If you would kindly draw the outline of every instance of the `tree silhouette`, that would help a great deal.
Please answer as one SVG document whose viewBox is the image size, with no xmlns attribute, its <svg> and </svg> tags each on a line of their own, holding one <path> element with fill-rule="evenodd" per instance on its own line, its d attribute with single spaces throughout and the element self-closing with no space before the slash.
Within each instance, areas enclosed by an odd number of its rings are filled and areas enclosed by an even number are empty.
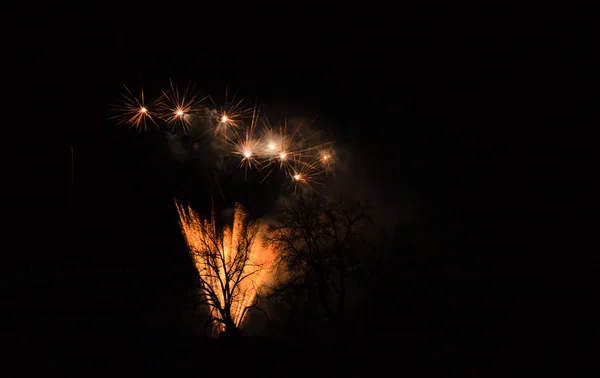
<svg viewBox="0 0 600 378">
<path fill-rule="evenodd" d="M 209 314 L 208 324 L 213 323 L 213 335 L 220 335 L 224 332 L 229 335 L 237 335 L 248 309 L 257 308 L 260 287 L 273 258 L 272 248 L 263 244 L 261 238 L 261 226 L 254 222 L 248 222 L 244 211 L 240 204 L 235 204 L 233 224 L 222 229 L 217 226 L 214 209 L 210 219 L 201 219 L 191 207 L 186 208 L 176 203 L 180 218 L 180 225 L 188 246 L 189 251 L 198 273 L 198 290 L 194 310 L 198 304 L 208 306 Z"/>
<path fill-rule="evenodd" d="M 312 194 L 305 196 L 299 196 L 283 201 L 275 224 L 270 227 L 268 242 L 276 248 L 278 267 L 285 269 L 286 275 L 284 282 L 276 286 L 272 292 L 273 296 L 289 296 L 291 292 L 296 299 L 311 300 L 322 310 L 328 319 L 342 325 L 347 305 L 349 280 L 358 270 L 365 247 L 361 232 L 368 219 L 363 206 L 358 202 L 345 202 L 340 199 L 331 199 Z"/>
</svg>

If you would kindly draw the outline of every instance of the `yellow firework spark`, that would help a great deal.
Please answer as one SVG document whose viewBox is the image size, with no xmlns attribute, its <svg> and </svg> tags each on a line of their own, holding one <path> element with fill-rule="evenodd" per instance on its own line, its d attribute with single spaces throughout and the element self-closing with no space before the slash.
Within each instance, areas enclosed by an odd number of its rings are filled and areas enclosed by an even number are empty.
<svg viewBox="0 0 600 378">
<path fill-rule="evenodd" d="M 320 148 L 316 154 L 316 158 L 319 162 L 325 173 L 333 173 L 333 165 L 335 162 L 335 158 L 333 150 L 330 146 L 329 148 Z"/>
<path fill-rule="evenodd" d="M 290 162 L 294 159 L 296 153 L 293 149 L 291 140 L 288 136 L 285 129 L 286 125 L 285 124 L 276 128 L 270 127 L 266 119 L 263 123 L 263 131 L 260 140 L 260 146 L 259 151 L 261 159 L 261 166 L 266 169 L 269 169 L 267 176 L 271 173 L 275 166 L 279 166 L 280 169 L 285 170 L 289 167 Z"/>
<path fill-rule="evenodd" d="M 299 156 L 295 161 L 288 173 L 290 177 L 290 184 L 293 189 L 294 193 L 300 188 L 312 190 L 313 188 L 313 184 L 321 184 L 320 179 L 322 178 L 323 172 L 317 163 L 303 160 Z"/>
<path fill-rule="evenodd" d="M 226 89 L 225 98 L 225 102 L 220 106 L 215 103 L 212 98 L 210 98 L 215 108 L 211 112 L 212 117 L 216 123 L 214 134 L 215 135 L 219 134 L 220 132 L 225 133 L 231 129 L 235 130 L 240 128 L 243 124 L 243 119 L 249 116 L 253 113 L 254 108 L 247 108 L 243 107 L 243 99 L 237 100 L 235 93 L 230 101 L 228 97 L 228 92 Z"/>
<path fill-rule="evenodd" d="M 288 124 L 288 119 L 273 126 L 265 119 L 261 119 L 260 128 L 258 106 L 247 108 L 242 105 L 243 100 L 237 100 L 235 94 L 230 100 L 228 90 L 223 105 L 218 105 L 209 97 L 213 105 L 209 108 L 201 103 L 203 99 L 199 99 L 197 94 L 189 86 L 182 92 L 170 80 L 170 90 L 162 92 L 155 109 L 145 104 L 143 90 L 141 94 L 141 100 L 132 95 L 128 89 L 119 108 L 120 113 L 114 118 L 118 118 L 120 123 L 126 123 L 139 129 L 145 128 L 147 119 L 154 123 L 159 119 L 165 124 L 175 127 L 179 125 L 184 132 L 193 127 L 195 131 L 202 126 L 201 137 L 211 131 L 213 136 L 227 145 L 227 154 L 240 156 L 240 167 L 247 169 L 254 168 L 263 175 L 263 182 L 274 170 L 279 170 L 287 177 L 291 178 L 290 182 L 295 191 L 298 187 L 309 187 L 334 171 L 333 166 L 336 160 L 332 142 L 320 143 L 322 137 L 308 125 L 298 122 Z M 206 122 L 192 122 L 201 118 Z"/>
<path fill-rule="evenodd" d="M 308 186 L 317 182 L 331 167 L 331 142 L 315 144 L 314 140 L 317 133 L 312 133 L 307 136 L 302 131 L 303 124 L 299 122 L 292 132 L 288 131 L 288 121 L 277 127 L 271 127 L 268 123 L 264 122 L 260 149 L 263 159 L 261 163 L 262 170 L 268 170 L 264 177 L 263 181 L 278 167 L 287 176 L 292 178 L 291 184 L 296 189 L 299 185 Z"/>
<path fill-rule="evenodd" d="M 256 125 L 256 121 L 258 118 L 258 109 L 255 107 L 250 126 L 241 132 L 234 132 L 234 138 L 225 137 L 232 147 L 232 153 L 241 157 L 240 167 L 251 168 L 255 167 L 260 169 L 260 155 L 259 151 L 260 139 L 255 138 L 254 134 Z"/>
<path fill-rule="evenodd" d="M 198 93 L 194 91 L 192 87 L 188 86 L 185 90 L 181 91 L 170 80 L 170 90 L 163 91 L 158 103 L 161 118 L 168 124 L 173 126 L 180 125 L 185 132 L 192 124 L 192 120 L 201 116 L 205 108 L 201 106 L 201 102 L 206 98 L 199 98 Z"/>
<path fill-rule="evenodd" d="M 119 124 L 127 124 L 139 130 L 146 130 L 147 120 L 153 123 L 158 127 L 157 123 L 155 121 L 156 114 L 149 109 L 145 102 L 145 97 L 143 89 L 141 89 L 141 94 L 139 99 L 124 85 L 126 92 L 122 94 L 122 102 L 114 106 L 118 114 L 110 118 L 112 119 L 117 119 Z"/>
<path fill-rule="evenodd" d="M 260 288 L 272 272 L 270 268 L 274 260 L 274 251 L 272 246 L 268 246 L 263 243 L 263 238 L 266 234 L 266 227 L 247 221 L 247 216 L 240 204 L 235 204 L 233 223 L 221 230 L 217 227 L 214 212 L 210 220 L 201 218 L 190 206 L 186 208 L 175 201 L 179 216 L 181 230 L 187 243 L 188 249 L 199 275 L 199 280 L 204 296 L 203 304 L 207 305 L 214 323 L 214 329 L 217 334 L 231 327 L 237 329 L 241 327 L 249 307 L 255 304 Z"/>
</svg>

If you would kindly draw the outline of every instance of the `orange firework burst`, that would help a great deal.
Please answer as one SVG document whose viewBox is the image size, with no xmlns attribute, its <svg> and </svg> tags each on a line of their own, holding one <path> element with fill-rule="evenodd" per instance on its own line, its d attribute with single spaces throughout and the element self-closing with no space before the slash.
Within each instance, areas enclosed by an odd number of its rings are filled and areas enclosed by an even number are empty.
<svg viewBox="0 0 600 378">
<path fill-rule="evenodd" d="M 254 137 L 254 133 L 257 119 L 258 119 L 258 109 L 255 108 L 250 126 L 243 131 L 234 133 L 234 138 L 225 137 L 233 148 L 232 154 L 243 157 L 241 158 L 240 167 L 251 168 L 255 167 L 260 168 L 259 153 L 258 148 L 260 144 L 260 141 Z"/>
<path fill-rule="evenodd" d="M 308 189 L 313 189 L 312 184 L 322 183 L 318 180 L 322 177 L 322 171 L 316 162 L 303 161 L 300 157 L 294 161 L 293 167 L 288 172 L 291 179 L 290 184 L 292 187 L 295 194 L 299 188 Z"/>
<path fill-rule="evenodd" d="M 277 128 L 277 130 L 269 126 L 267 121 L 263 121 L 264 130 L 260 139 L 260 154 L 262 159 L 261 164 L 263 168 L 271 168 L 265 177 L 271 173 L 275 166 L 279 166 L 280 169 L 287 170 L 291 161 L 293 161 L 296 154 L 293 150 L 292 141 L 288 135 L 287 136 L 286 124 Z"/>
<path fill-rule="evenodd" d="M 242 105 L 244 99 L 236 100 L 235 93 L 231 100 L 228 99 L 228 92 L 226 89 L 224 105 L 218 106 L 211 97 L 210 99 L 214 106 L 214 110 L 210 112 L 216 124 L 214 135 L 216 135 L 220 132 L 225 133 L 231 129 L 235 130 L 239 128 L 243 125 L 243 119 L 251 115 L 254 109 L 252 108 L 244 108 Z"/>
<path fill-rule="evenodd" d="M 210 132 L 220 142 L 212 145 L 226 146 L 226 154 L 240 157 L 240 166 L 246 170 L 255 168 L 263 177 L 263 182 L 274 170 L 279 170 L 287 177 L 291 177 L 291 183 L 295 191 L 298 186 L 309 187 L 326 177 L 329 172 L 333 172 L 335 152 L 332 147 L 332 142 L 319 143 L 318 132 L 311 132 L 312 128 L 300 122 L 295 122 L 293 127 L 289 127 L 287 119 L 273 128 L 266 119 L 261 119 L 259 125 L 258 106 L 247 108 L 242 105 L 243 100 L 237 100 L 235 93 L 231 100 L 226 89 L 224 105 L 218 105 L 208 96 L 200 100 L 189 84 L 184 91 L 180 91 L 170 80 L 170 87 L 169 91 L 163 91 L 156 104 L 156 111 L 145 104 L 143 91 L 139 100 L 128 91 L 123 95 L 125 100 L 119 107 L 119 114 L 114 118 L 118 118 L 120 123 L 126 123 L 139 129 L 146 128 L 146 121 L 149 120 L 157 125 L 157 120 L 162 121 L 161 125 L 169 125 L 184 132 L 191 128 L 195 137 L 203 137 Z M 213 105 L 209 108 L 201 103 L 206 98 L 210 98 Z M 202 122 L 194 122 L 195 119 L 202 119 Z"/>
<path fill-rule="evenodd" d="M 180 91 L 170 80 L 170 91 L 163 91 L 158 103 L 160 110 L 160 117 L 168 124 L 175 126 L 180 124 L 185 132 L 192 125 L 191 121 L 201 115 L 204 110 L 200 103 L 207 97 L 199 99 L 197 94 L 189 85 L 184 91 Z"/>
<path fill-rule="evenodd" d="M 268 170 L 263 181 L 272 173 L 276 166 L 292 179 L 291 183 L 295 190 L 300 185 L 309 187 L 318 182 L 330 168 L 330 162 L 331 154 L 329 146 L 332 142 L 317 144 L 311 143 L 318 133 L 313 133 L 306 136 L 302 131 L 303 124 L 299 122 L 292 133 L 288 132 L 288 125 L 287 121 L 277 128 L 270 127 L 265 122 L 263 135 L 261 139 L 261 152 L 264 159 L 261 163 L 261 167 Z"/>
<path fill-rule="evenodd" d="M 331 172 L 332 174 L 333 172 L 333 165 L 335 161 L 335 157 L 334 156 L 333 151 L 330 147 L 326 149 L 321 149 L 317 151 L 316 157 L 326 174 Z"/>
<path fill-rule="evenodd" d="M 188 249 L 199 275 L 199 281 L 202 292 L 202 304 L 208 306 L 210 315 L 213 322 L 215 334 L 228 330 L 235 331 L 241 327 L 248 309 L 256 304 L 261 287 L 271 273 L 270 269 L 275 257 L 272 246 L 266 246 L 262 241 L 266 229 L 256 223 L 248 222 L 247 217 L 241 205 L 235 204 L 233 223 L 221 230 L 217 227 L 214 212 L 210 220 L 200 218 L 191 207 L 186 208 L 175 201 L 179 216 L 181 229 L 187 243 Z"/>
<path fill-rule="evenodd" d="M 156 114 L 150 110 L 145 103 L 145 98 L 143 89 L 141 89 L 141 94 L 139 99 L 124 85 L 126 92 L 122 94 L 123 99 L 120 104 L 115 105 L 115 110 L 119 113 L 111 118 L 112 119 L 117 119 L 119 124 L 127 124 L 141 131 L 146 129 L 146 125 L 148 120 L 158 126 L 155 121 Z"/>
</svg>

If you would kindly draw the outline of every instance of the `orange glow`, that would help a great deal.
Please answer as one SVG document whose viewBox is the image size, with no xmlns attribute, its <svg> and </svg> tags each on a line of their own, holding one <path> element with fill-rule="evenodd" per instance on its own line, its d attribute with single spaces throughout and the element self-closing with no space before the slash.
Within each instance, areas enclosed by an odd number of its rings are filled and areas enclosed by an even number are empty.
<svg viewBox="0 0 600 378">
<path fill-rule="evenodd" d="M 228 318 L 237 329 L 242 326 L 248 307 L 254 305 L 261 287 L 272 274 L 271 267 L 275 256 L 273 246 L 264 246 L 263 239 L 267 227 L 247 221 L 247 217 L 241 205 L 235 204 L 233 223 L 222 230 L 217 229 L 214 212 L 210 220 L 201 218 L 190 206 L 186 208 L 175 201 L 179 215 L 180 227 L 187 243 L 188 249 L 199 275 L 200 284 L 206 296 L 204 302 L 208 307 L 213 320 L 215 335 L 225 330 Z"/>
</svg>

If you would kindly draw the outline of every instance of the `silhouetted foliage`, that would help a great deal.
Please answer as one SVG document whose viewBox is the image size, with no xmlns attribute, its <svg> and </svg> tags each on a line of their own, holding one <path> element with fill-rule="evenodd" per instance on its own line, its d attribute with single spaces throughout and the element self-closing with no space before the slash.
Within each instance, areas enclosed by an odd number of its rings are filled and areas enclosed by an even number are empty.
<svg viewBox="0 0 600 378">
<path fill-rule="evenodd" d="M 349 292 L 353 283 L 359 280 L 365 272 L 367 258 L 371 248 L 364 237 L 364 233 L 369 222 L 365 207 L 359 202 L 346 202 L 339 198 L 334 199 L 313 195 L 298 196 L 282 201 L 275 224 L 271 226 L 268 241 L 276 247 L 278 268 L 284 271 L 284 277 L 273 289 L 271 297 L 285 303 L 290 316 L 307 320 L 307 311 L 318 310 L 326 319 L 339 325 L 343 324 L 348 306 Z"/>
</svg>

